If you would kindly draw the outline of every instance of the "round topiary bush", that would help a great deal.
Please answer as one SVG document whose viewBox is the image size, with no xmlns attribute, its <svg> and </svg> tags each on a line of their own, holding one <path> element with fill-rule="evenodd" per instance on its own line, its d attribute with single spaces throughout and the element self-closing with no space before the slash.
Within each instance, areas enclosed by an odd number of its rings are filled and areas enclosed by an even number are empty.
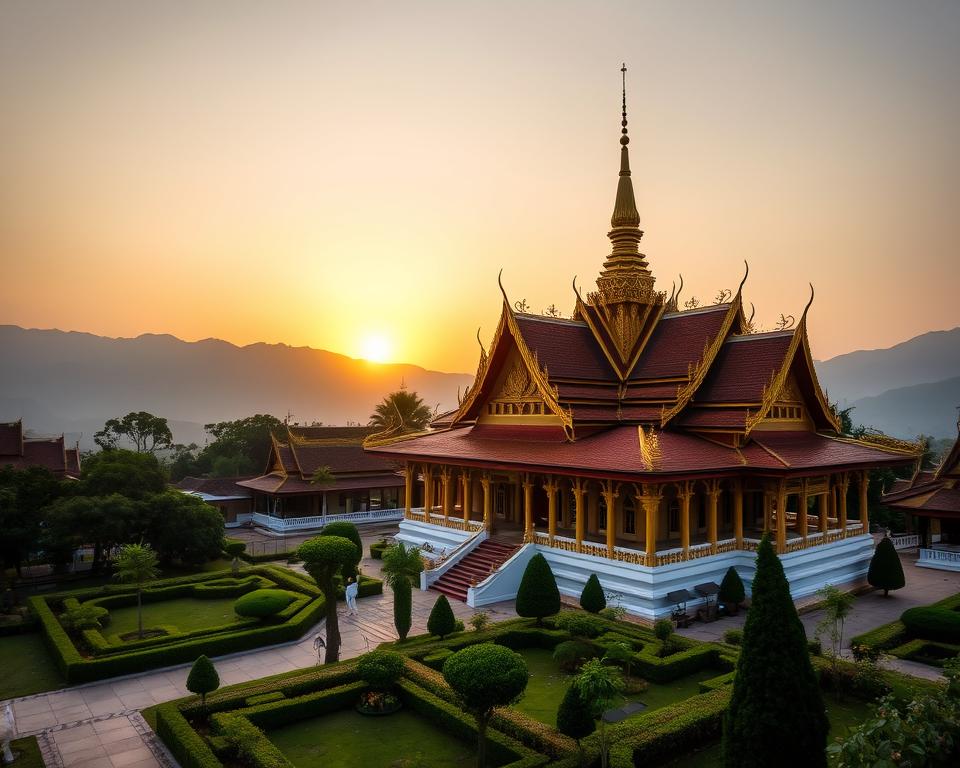
<svg viewBox="0 0 960 768">
<path fill-rule="evenodd" d="M 362 557 L 362 541 L 360 535 L 356 526 L 352 523 L 344 521 L 338 521 L 327 524 L 320 532 L 320 536 L 324 537 L 328 536 L 345 538 L 353 543 L 356 548 L 356 556 L 354 561 L 350 563 L 345 563 L 342 567 L 342 575 L 344 579 L 357 577 L 358 573 L 357 569 Z"/>
<path fill-rule="evenodd" d="M 295 593 L 278 589 L 258 589 L 241 596 L 234 604 L 235 613 L 240 616 L 251 618 L 265 618 L 280 612 L 298 597 Z"/>
<path fill-rule="evenodd" d="M 561 643 L 556 646 L 553 653 L 553 658 L 563 671 L 576 671 L 587 661 L 599 655 L 598 649 L 591 644 L 581 640 L 570 640 Z"/>
<path fill-rule="evenodd" d="M 553 620 L 556 628 L 564 630 L 577 637 L 594 638 L 601 634 L 606 627 L 603 621 L 589 614 L 573 611 L 563 611 Z"/>
<path fill-rule="evenodd" d="M 950 643 L 960 643 L 960 612 L 935 606 L 923 606 L 909 609 L 902 614 L 901 620 L 912 637 Z"/>
<path fill-rule="evenodd" d="M 373 688 L 379 690 L 385 690 L 391 687 L 400 677 L 404 668 L 404 657 L 395 652 L 386 650 L 376 650 L 360 656 L 357 663 L 357 671 L 361 679 Z"/>
</svg>

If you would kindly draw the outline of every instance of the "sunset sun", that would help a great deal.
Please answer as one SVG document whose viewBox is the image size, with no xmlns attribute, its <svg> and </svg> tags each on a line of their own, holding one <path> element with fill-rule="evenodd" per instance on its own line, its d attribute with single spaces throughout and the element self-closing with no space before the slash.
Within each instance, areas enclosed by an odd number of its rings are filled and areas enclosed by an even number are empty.
<svg viewBox="0 0 960 768">
<path fill-rule="evenodd" d="M 391 353 L 391 344 L 389 339 L 385 335 L 373 333 L 368 335 L 362 340 L 361 353 L 362 358 L 371 362 L 380 363 L 384 363 L 389 360 Z"/>
</svg>

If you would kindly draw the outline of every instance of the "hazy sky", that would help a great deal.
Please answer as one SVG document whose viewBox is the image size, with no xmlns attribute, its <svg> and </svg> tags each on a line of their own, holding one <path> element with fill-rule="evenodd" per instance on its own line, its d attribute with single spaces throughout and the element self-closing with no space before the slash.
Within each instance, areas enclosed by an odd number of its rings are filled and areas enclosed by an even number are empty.
<svg viewBox="0 0 960 768">
<path fill-rule="evenodd" d="M 512 301 L 524 298 L 537 311 L 554 302 L 567 314 L 573 307 L 572 277 L 589 290 L 609 249 L 608 231 L 617 177 L 621 61 L 626 61 L 633 175 L 645 236 L 641 245 L 663 291 L 682 271 L 690 294 L 709 301 L 720 288 L 736 288 L 747 258 L 752 272 L 745 293 L 761 324 L 771 327 L 781 312 L 800 314 L 812 281 L 818 292 L 810 320 L 814 354 L 821 359 L 858 348 L 888 346 L 925 331 L 960 325 L 960 249 L 955 228 L 960 202 L 960 2 L 450 2 L 131 2 L 2 0 L 0 21 L 0 323 L 88 331 L 117 337 L 164 331 L 190 340 L 214 336 L 241 344 L 262 341 L 309 345 L 361 357 L 374 336 L 386 339 L 392 359 L 444 370 L 475 370 L 477 326 L 488 342 L 500 311 L 499 268 Z"/>
</svg>

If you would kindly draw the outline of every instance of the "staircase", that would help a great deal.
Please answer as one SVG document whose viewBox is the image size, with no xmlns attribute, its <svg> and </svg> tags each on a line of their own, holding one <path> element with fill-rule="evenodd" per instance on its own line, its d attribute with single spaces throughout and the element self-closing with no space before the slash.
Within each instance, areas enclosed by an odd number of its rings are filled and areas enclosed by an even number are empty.
<svg viewBox="0 0 960 768">
<path fill-rule="evenodd" d="M 479 582 L 485 579 L 516 552 L 520 547 L 512 543 L 488 539 L 482 542 L 471 552 L 433 583 L 430 588 L 462 602 L 466 602 L 467 592 L 472 582 Z"/>
</svg>

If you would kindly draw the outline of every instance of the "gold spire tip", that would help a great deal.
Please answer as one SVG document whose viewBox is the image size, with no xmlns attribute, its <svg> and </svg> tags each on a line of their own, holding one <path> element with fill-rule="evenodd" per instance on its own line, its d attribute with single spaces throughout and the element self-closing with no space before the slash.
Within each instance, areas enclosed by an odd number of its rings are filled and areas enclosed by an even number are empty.
<svg viewBox="0 0 960 768">
<path fill-rule="evenodd" d="M 620 144 L 625 147 L 629 142 L 627 127 L 626 96 L 625 81 L 625 76 L 627 69 L 624 62 L 621 69 L 622 75 L 622 135 L 620 139 Z"/>
</svg>

